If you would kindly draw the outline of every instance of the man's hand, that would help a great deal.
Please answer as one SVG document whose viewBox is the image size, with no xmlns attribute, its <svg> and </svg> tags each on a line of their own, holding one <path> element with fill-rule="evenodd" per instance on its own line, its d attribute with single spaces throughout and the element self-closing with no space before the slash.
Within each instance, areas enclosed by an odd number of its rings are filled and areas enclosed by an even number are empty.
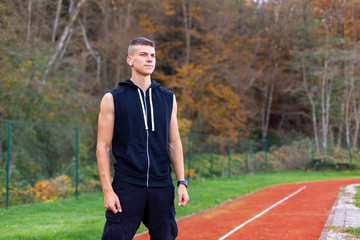
<svg viewBox="0 0 360 240">
<path fill-rule="evenodd" d="M 110 210 L 115 214 L 119 212 L 122 212 L 122 210 L 118 196 L 112 191 L 113 192 L 106 193 L 104 199 L 104 207 L 109 210 Z"/>
<path fill-rule="evenodd" d="M 184 207 L 185 207 L 188 201 L 189 201 L 189 197 L 188 195 L 186 186 L 182 184 L 180 184 L 178 188 L 178 205 Z"/>
</svg>

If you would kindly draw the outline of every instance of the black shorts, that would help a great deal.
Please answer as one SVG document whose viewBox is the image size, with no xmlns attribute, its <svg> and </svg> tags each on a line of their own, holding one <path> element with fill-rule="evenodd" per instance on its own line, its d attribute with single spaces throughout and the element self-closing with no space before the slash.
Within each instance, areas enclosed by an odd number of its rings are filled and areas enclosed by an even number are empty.
<svg viewBox="0 0 360 240">
<path fill-rule="evenodd" d="M 103 240 L 132 240 L 142 221 L 148 229 L 152 240 L 171 240 L 175 239 L 178 233 L 178 229 L 175 219 L 174 194 L 174 186 L 162 187 L 143 187 L 121 182 L 113 182 L 113 189 L 118 196 L 123 211 L 116 214 L 109 210 L 106 210 L 106 221 L 102 237 Z"/>
</svg>

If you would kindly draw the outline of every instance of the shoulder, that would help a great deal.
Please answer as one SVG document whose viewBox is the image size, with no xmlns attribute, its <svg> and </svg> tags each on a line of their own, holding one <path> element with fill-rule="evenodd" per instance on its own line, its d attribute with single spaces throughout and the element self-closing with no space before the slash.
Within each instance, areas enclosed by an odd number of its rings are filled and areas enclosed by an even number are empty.
<svg viewBox="0 0 360 240">
<path fill-rule="evenodd" d="M 107 91 L 107 93 L 110 93 L 115 97 L 123 92 L 125 92 L 127 88 L 123 86 L 118 86 L 112 89 Z"/>
<path fill-rule="evenodd" d="M 173 92 L 165 88 L 161 87 L 158 88 L 162 91 L 160 92 L 162 92 L 166 94 L 171 96 L 172 97 L 174 95 Z"/>
<path fill-rule="evenodd" d="M 106 112 L 113 111 L 114 107 L 113 96 L 111 93 L 107 92 L 102 99 L 100 105 L 100 111 L 102 112 Z"/>
</svg>

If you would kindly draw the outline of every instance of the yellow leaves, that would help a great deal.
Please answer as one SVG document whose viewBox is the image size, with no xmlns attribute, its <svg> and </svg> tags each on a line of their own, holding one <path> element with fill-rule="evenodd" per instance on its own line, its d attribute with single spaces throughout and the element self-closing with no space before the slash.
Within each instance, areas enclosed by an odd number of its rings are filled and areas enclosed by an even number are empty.
<svg viewBox="0 0 360 240">
<path fill-rule="evenodd" d="M 62 197 L 66 197 L 73 193 L 74 189 L 72 186 L 71 182 L 71 178 L 68 176 L 62 175 L 58 177 L 53 179 L 47 180 L 41 180 L 35 183 L 34 187 L 30 187 L 30 190 L 34 192 L 35 196 L 41 201 L 46 202 L 52 201 L 55 199 Z"/>
<path fill-rule="evenodd" d="M 173 5 L 168 4 L 164 2 L 163 1 L 162 6 L 163 8 L 166 16 L 172 16 L 176 14 L 176 11 Z"/>
<path fill-rule="evenodd" d="M 210 129 L 211 133 L 219 135 L 233 136 L 235 137 L 240 134 L 239 130 L 245 128 L 245 123 L 246 119 L 244 116 L 245 113 L 244 106 L 241 100 L 241 97 L 234 92 L 231 87 L 220 82 L 215 82 L 207 84 L 206 94 L 202 96 L 201 101 L 202 103 L 199 110 L 200 114 Z"/>
<path fill-rule="evenodd" d="M 359 0 L 347 1 L 339 1 L 321 0 L 311 1 L 312 8 L 310 8 L 313 15 L 320 19 L 323 28 L 321 31 L 321 27 L 316 30 L 323 35 L 335 36 L 348 37 L 353 41 L 356 36 L 358 32 L 358 25 L 356 21 L 356 14 L 360 9 Z"/>
<path fill-rule="evenodd" d="M 31 70 L 32 66 L 32 62 L 31 60 L 27 60 L 18 64 L 18 70 L 19 70 L 24 73 L 28 73 Z"/>
<path fill-rule="evenodd" d="M 55 112 L 50 112 L 49 115 L 49 117 L 51 121 L 55 121 L 55 114 L 56 116 Z"/>
<path fill-rule="evenodd" d="M 159 26 L 158 25 L 153 23 L 152 19 L 148 14 L 144 13 L 142 15 L 141 13 L 138 19 L 138 24 L 141 26 L 148 32 L 154 33 L 158 31 L 159 30 Z"/>
<path fill-rule="evenodd" d="M 178 118 L 178 123 L 179 131 L 183 134 L 188 134 L 190 131 L 192 125 L 192 121 L 189 119 L 184 118 L 180 118 L 179 120 Z"/>
<path fill-rule="evenodd" d="M 193 179 L 195 176 L 195 170 L 194 169 L 190 169 L 190 171 L 186 169 L 185 171 L 185 175 L 186 177 L 189 176 L 191 176 L 189 177 Z"/>
<path fill-rule="evenodd" d="M 202 49 L 203 55 L 199 64 L 192 62 L 187 65 L 183 64 L 175 66 L 176 73 L 171 76 L 162 75 L 161 78 L 166 81 L 166 85 L 176 93 L 178 101 L 178 111 L 180 116 L 179 123 L 179 127 L 181 132 L 186 134 L 191 127 L 199 130 L 204 133 L 210 134 L 231 136 L 236 137 L 245 132 L 246 110 L 241 98 L 227 82 L 221 72 L 217 71 L 219 65 L 224 67 L 229 59 L 229 54 L 221 52 L 212 58 L 205 58 L 213 53 L 206 52 L 206 49 Z"/>
<path fill-rule="evenodd" d="M 240 42 L 238 41 L 234 41 L 233 44 L 234 47 L 236 47 L 240 46 Z"/>
<path fill-rule="evenodd" d="M 74 192 L 74 188 L 70 177 L 65 175 L 61 175 L 55 178 L 45 179 L 37 181 L 32 187 L 31 185 L 25 186 L 19 186 L 11 182 L 10 183 L 10 198 L 12 204 L 16 203 L 43 202 L 50 202 L 54 200 L 59 198 L 63 198 L 71 196 Z M 5 187 L 0 188 L 0 198 L 4 197 L 6 193 Z M 4 203 L 0 201 L 0 206 L 3 206 Z"/>
</svg>

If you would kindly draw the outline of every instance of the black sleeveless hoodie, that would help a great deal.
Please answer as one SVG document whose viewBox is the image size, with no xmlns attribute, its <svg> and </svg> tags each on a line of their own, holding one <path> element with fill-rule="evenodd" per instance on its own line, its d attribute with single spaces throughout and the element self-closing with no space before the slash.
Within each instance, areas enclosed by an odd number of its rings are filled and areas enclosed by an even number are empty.
<svg viewBox="0 0 360 240">
<path fill-rule="evenodd" d="M 113 95 L 115 111 L 115 121 L 113 138 L 112 143 L 112 153 L 116 160 L 114 166 L 115 172 L 114 181 L 121 181 L 141 186 L 154 187 L 162 187 L 172 185 L 171 172 L 171 163 L 168 151 L 168 141 L 169 129 L 173 105 L 173 93 L 170 91 L 161 87 L 153 80 L 148 90 L 144 92 L 129 79 L 123 82 L 119 82 L 118 86 L 108 91 Z"/>
</svg>

